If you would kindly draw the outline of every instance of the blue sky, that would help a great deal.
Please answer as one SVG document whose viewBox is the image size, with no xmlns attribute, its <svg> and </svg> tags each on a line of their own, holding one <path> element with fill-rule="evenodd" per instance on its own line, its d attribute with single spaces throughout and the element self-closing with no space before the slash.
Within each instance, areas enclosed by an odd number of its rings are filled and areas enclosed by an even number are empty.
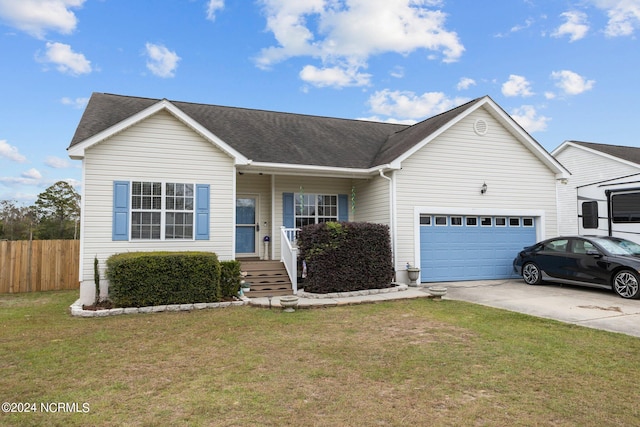
<svg viewBox="0 0 640 427">
<path fill-rule="evenodd" d="M 67 180 L 81 189 L 81 162 L 70 160 L 65 153 L 91 92 L 99 92 L 356 119 L 414 123 L 480 96 L 489 95 L 549 151 L 569 139 L 640 147 L 637 135 L 640 53 L 640 0 L 493 0 L 485 2 L 433 0 L 0 0 L 0 199 L 31 205 L 39 193 L 58 180 Z"/>
</svg>

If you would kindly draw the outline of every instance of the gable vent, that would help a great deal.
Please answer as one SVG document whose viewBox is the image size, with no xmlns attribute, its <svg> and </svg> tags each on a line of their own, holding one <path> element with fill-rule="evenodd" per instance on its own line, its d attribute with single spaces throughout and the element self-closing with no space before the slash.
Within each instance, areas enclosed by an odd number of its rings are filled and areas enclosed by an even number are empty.
<svg viewBox="0 0 640 427">
<path fill-rule="evenodd" d="M 482 136 L 486 135 L 488 131 L 488 123 L 483 119 L 479 119 L 474 122 L 474 123 L 473 127 L 476 134 Z"/>
</svg>

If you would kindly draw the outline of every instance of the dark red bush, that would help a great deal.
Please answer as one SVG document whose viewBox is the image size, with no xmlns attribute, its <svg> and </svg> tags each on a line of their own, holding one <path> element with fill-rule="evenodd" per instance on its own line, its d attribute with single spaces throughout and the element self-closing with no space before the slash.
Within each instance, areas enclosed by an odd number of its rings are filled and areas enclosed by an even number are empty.
<svg viewBox="0 0 640 427">
<path fill-rule="evenodd" d="M 304 290 L 308 292 L 321 293 L 342 292 L 390 287 L 393 277 L 392 256 L 389 229 L 387 225 L 359 222 L 329 222 L 303 227 L 298 236 L 299 258 L 307 263 L 307 276 L 304 282 Z"/>
</svg>

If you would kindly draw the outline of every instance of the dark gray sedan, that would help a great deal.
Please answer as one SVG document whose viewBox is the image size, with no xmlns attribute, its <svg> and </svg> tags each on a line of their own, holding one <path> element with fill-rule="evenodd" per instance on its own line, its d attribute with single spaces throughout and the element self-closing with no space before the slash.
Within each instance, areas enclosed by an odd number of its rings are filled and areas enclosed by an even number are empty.
<svg viewBox="0 0 640 427">
<path fill-rule="evenodd" d="M 568 237 L 559 237 L 542 241 L 532 246 L 524 248 L 513 261 L 514 270 L 530 285 L 536 285 L 544 281 L 609 289 L 613 289 L 621 298 L 640 298 L 640 245 L 625 239 L 609 237 L 570 236 Z"/>
</svg>

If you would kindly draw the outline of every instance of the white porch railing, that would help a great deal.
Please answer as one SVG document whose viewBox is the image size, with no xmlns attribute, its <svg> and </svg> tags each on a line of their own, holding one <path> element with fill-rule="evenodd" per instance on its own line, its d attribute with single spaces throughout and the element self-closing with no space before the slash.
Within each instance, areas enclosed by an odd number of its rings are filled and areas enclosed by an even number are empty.
<svg viewBox="0 0 640 427">
<path fill-rule="evenodd" d="M 297 257 L 298 249 L 296 245 L 296 235 L 299 229 L 281 227 L 281 260 L 284 264 L 292 284 L 293 294 L 297 294 Z"/>
</svg>

